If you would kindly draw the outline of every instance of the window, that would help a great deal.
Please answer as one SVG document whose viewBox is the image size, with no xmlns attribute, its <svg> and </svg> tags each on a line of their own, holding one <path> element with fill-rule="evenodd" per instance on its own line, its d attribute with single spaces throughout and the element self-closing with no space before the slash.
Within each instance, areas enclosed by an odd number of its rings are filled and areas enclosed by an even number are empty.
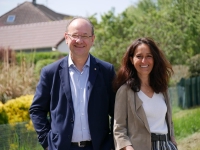
<svg viewBox="0 0 200 150">
<path fill-rule="evenodd" d="M 13 23 L 15 19 L 15 15 L 9 15 L 7 18 L 7 22 L 9 23 Z"/>
</svg>

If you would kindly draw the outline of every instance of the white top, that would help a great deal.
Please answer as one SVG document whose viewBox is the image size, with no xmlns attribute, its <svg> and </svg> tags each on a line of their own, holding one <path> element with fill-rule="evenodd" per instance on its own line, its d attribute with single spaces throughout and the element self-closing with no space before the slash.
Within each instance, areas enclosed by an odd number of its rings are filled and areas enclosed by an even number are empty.
<svg viewBox="0 0 200 150">
<path fill-rule="evenodd" d="M 138 92 L 137 93 L 139 97 L 142 101 L 143 103 L 143 107 L 146 115 L 150 130 L 151 133 L 162 134 L 166 134 L 168 133 L 167 124 L 165 119 L 167 111 L 167 107 L 165 102 L 164 97 L 162 93 L 156 94 L 155 91 L 152 97 L 153 98 L 148 97 L 145 93 L 144 94 L 141 90 Z"/>
</svg>

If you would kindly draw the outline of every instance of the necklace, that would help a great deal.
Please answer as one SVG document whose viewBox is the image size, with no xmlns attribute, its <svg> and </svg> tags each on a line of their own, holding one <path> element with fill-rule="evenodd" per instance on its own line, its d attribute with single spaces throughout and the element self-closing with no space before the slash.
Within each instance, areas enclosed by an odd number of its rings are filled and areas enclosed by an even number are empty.
<svg viewBox="0 0 200 150">
<path fill-rule="evenodd" d="M 152 91 L 152 89 L 149 85 L 145 84 L 141 84 L 141 90 L 143 90 L 143 91 L 148 93 Z"/>
</svg>

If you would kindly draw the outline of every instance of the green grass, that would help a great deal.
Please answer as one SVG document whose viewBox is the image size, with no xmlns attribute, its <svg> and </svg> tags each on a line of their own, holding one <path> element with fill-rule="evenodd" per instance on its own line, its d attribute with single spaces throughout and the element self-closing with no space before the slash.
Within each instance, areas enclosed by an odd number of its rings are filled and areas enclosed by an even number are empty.
<svg viewBox="0 0 200 150">
<path fill-rule="evenodd" d="M 197 108 L 186 109 L 188 110 L 183 110 L 176 108 L 173 111 L 173 117 L 174 127 L 176 139 L 181 139 L 200 131 L 200 107 L 195 107 Z"/>
<path fill-rule="evenodd" d="M 0 140 L 0 150 L 41 150 L 43 149 L 41 145 L 39 143 L 37 139 L 37 135 L 35 131 L 28 130 L 26 127 L 27 122 L 21 122 L 23 123 L 10 124 L 6 124 L 0 125 L 0 135 L 1 133 Z"/>
<path fill-rule="evenodd" d="M 177 106 L 172 106 L 172 112 L 173 116 L 177 113 L 183 110 L 179 107 Z"/>
</svg>

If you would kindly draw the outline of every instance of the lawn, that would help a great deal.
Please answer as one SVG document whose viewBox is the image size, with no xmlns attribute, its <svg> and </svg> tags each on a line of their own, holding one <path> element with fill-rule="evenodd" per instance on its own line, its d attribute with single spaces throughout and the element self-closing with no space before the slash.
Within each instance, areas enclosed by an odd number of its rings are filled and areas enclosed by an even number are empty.
<svg viewBox="0 0 200 150">
<path fill-rule="evenodd" d="M 200 150 L 200 107 L 194 107 L 196 108 L 185 109 L 187 110 L 182 110 L 179 108 L 173 108 L 173 119 L 175 132 L 176 140 L 177 138 L 178 148 L 180 150 Z"/>
</svg>

